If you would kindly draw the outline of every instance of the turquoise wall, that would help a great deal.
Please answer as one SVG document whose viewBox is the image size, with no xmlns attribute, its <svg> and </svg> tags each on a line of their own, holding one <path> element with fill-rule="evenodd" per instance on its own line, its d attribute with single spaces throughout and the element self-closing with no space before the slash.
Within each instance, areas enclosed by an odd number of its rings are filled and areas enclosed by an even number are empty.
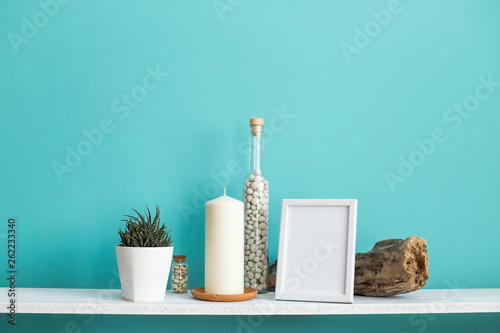
<svg viewBox="0 0 500 333">
<path fill-rule="evenodd" d="M 498 1 L 295 1 L 233 0 L 199 1 L 25 1 L 3 0 L 0 5 L 0 210 L 1 214 L 0 241 L 4 253 L 8 217 L 15 216 L 18 222 L 18 287 L 119 288 L 115 253 L 121 216 L 131 209 L 160 204 L 163 219 L 173 230 L 175 252 L 189 255 L 191 287 L 203 286 L 204 240 L 204 201 L 219 195 L 227 182 L 228 194 L 239 198 L 247 167 L 248 118 L 259 116 L 266 120 L 266 143 L 263 168 L 271 184 L 270 258 L 277 258 L 280 206 L 282 198 L 359 198 L 357 251 L 367 251 L 377 240 L 414 235 L 427 238 L 431 267 L 427 288 L 500 288 L 498 259 L 500 163 L 500 26 Z M 486 331 L 500 328 L 500 314 L 467 315 L 278 317 L 254 319 L 259 330 L 272 331 L 281 328 L 294 333 L 315 327 L 320 331 L 438 332 L 463 330 Z M 87 316 L 55 316 L 21 315 L 18 319 L 23 331 L 54 332 L 72 331 L 72 321 L 81 332 L 145 331 L 166 328 L 191 332 L 202 330 L 245 331 L 239 324 L 243 317 L 135 317 L 99 316 L 89 322 Z M 6 254 L 2 254 L 0 270 L 6 272 Z"/>
</svg>

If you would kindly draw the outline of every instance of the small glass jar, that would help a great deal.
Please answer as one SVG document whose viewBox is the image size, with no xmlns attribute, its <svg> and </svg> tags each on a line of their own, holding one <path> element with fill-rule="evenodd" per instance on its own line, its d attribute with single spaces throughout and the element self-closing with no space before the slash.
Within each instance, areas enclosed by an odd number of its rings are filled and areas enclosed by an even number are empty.
<svg viewBox="0 0 500 333">
<path fill-rule="evenodd" d="M 186 255 L 173 255 L 174 261 L 172 268 L 172 293 L 186 293 L 188 285 L 188 265 L 186 259 Z"/>
</svg>

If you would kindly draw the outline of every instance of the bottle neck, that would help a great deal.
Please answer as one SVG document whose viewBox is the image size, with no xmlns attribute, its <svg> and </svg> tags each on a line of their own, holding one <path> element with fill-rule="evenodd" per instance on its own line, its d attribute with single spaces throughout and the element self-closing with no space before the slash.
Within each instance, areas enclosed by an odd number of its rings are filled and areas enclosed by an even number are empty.
<svg viewBox="0 0 500 333">
<path fill-rule="evenodd" d="M 250 172 L 254 172 L 256 170 L 261 170 L 261 162 L 262 140 L 262 136 L 260 132 L 258 135 L 253 135 L 251 130 L 250 137 L 250 148 L 249 152 L 250 154 L 249 158 L 250 164 L 249 166 Z"/>
</svg>

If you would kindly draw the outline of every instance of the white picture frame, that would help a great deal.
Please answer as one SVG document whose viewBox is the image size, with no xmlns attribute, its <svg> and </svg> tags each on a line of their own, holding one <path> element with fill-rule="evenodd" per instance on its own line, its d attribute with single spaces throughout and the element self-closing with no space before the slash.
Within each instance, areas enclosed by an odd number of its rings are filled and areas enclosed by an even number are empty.
<svg viewBox="0 0 500 333">
<path fill-rule="evenodd" d="M 275 298 L 277 300 L 353 303 L 355 258 L 355 248 L 357 213 L 357 199 L 283 199 L 281 216 Z"/>
</svg>

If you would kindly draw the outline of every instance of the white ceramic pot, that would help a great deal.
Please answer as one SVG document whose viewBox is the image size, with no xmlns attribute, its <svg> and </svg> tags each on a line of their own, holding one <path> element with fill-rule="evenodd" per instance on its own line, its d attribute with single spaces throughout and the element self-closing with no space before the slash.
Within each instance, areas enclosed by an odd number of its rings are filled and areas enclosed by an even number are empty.
<svg viewBox="0 0 500 333">
<path fill-rule="evenodd" d="M 164 300 L 173 254 L 173 246 L 167 247 L 132 247 L 116 246 L 116 251 L 118 266 L 123 298 L 128 301 L 139 302 L 151 302 Z"/>
</svg>

